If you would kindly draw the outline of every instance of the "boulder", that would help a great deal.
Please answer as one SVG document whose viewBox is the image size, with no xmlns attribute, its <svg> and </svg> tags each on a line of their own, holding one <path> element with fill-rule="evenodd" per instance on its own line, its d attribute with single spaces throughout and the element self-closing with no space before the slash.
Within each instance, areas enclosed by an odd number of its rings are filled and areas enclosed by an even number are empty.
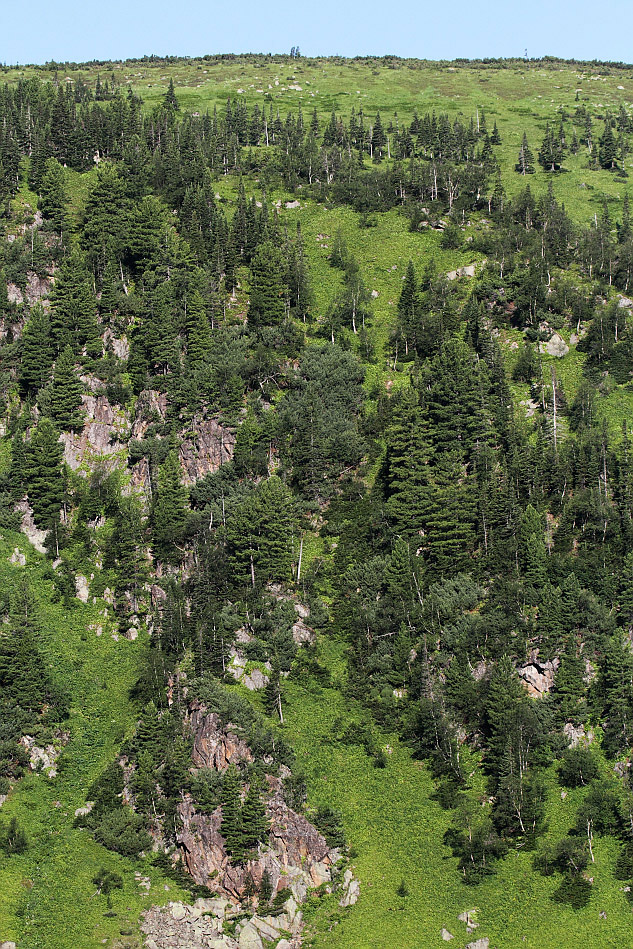
<svg viewBox="0 0 633 949">
<path fill-rule="evenodd" d="M 247 922 L 242 928 L 240 932 L 238 941 L 239 949 L 263 949 L 263 944 L 259 932 L 251 922 Z"/>
<path fill-rule="evenodd" d="M 26 558 L 24 554 L 16 547 L 13 552 L 9 559 L 11 563 L 16 564 L 22 566 L 26 566 Z"/>
<path fill-rule="evenodd" d="M 489 949 L 489 937 L 484 937 L 468 944 L 464 949 Z"/>
<path fill-rule="evenodd" d="M 256 690 L 260 690 L 266 687 L 269 681 L 269 677 L 262 673 L 259 669 L 255 668 L 250 673 L 245 675 L 242 681 L 246 688 L 252 691 Z"/>
<path fill-rule="evenodd" d="M 448 931 L 447 929 L 443 928 L 440 933 L 441 937 L 444 941 L 449 941 L 453 939 L 454 938 L 453 934 Z"/>
<path fill-rule="evenodd" d="M 87 578 L 79 573 L 75 578 L 76 596 L 82 603 L 87 603 L 89 598 L 89 588 Z"/>
<path fill-rule="evenodd" d="M 268 920 L 255 916 L 251 920 L 252 925 L 255 927 L 263 939 L 271 942 L 279 939 L 281 934 L 278 928 Z"/>
<path fill-rule="evenodd" d="M 569 351 L 569 347 L 565 341 L 559 333 L 554 332 L 546 344 L 542 342 L 539 345 L 539 349 L 541 353 L 546 353 L 557 358 L 563 358 Z"/>
<path fill-rule="evenodd" d="M 458 921 L 463 922 L 466 924 L 469 930 L 473 930 L 479 926 L 476 920 L 476 915 L 478 910 L 475 908 L 465 911 L 458 915 Z"/>
</svg>

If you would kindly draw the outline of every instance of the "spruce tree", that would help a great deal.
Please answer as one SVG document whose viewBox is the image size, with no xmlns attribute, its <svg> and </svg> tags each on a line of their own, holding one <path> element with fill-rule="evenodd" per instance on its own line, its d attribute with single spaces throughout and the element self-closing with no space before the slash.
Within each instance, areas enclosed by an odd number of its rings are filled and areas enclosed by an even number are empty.
<svg viewBox="0 0 633 949">
<path fill-rule="evenodd" d="M 256 850 L 258 843 L 265 839 L 268 826 L 266 816 L 266 806 L 264 800 L 264 781 L 253 771 L 250 781 L 249 788 L 246 794 L 241 810 L 241 844 L 242 852 L 245 857 Z"/>
<path fill-rule="evenodd" d="M 283 321 L 285 314 L 285 267 L 280 250 L 270 242 L 266 241 L 259 245 L 251 265 L 251 292 L 247 318 L 249 327 L 254 328 L 258 327 L 278 325 Z"/>
<path fill-rule="evenodd" d="M 177 450 L 171 450 L 159 470 L 157 494 L 154 499 L 152 510 L 152 534 L 154 551 L 157 558 L 168 563 L 178 563 L 182 557 L 182 550 L 178 548 L 183 542 L 188 516 L 188 491 L 181 483 L 181 469 Z"/>
<path fill-rule="evenodd" d="M 229 764 L 228 768 L 224 773 L 223 777 L 221 802 L 222 808 L 222 815 L 220 827 L 220 832 L 224 839 L 227 852 L 237 863 L 241 862 L 243 854 L 242 835 L 241 797 L 242 783 L 240 773 L 234 764 Z"/>
<path fill-rule="evenodd" d="M 79 410 L 82 403 L 82 386 L 75 373 L 73 352 L 70 346 L 66 346 L 55 362 L 51 391 L 50 408 L 50 414 L 56 425 L 62 431 L 79 430 L 83 425 L 83 413 Z"/>
<path fill-rule="evenodd" d="M 605 121 L 604 130 L 599 142 L 599 163 L 602 168 L 612 170 L 617 167 L 617 144 L 612 129 L 611 120 L 608 116 Z"/>
<path fill-rule="evenodd" d="M 68 196 L 64 170 L 56 159 L 51 158 L 46 161 L 45 171 L 42 176 L 39 190 L 40 196 L 38 204 L 43 216 L 56 232 L 60 234 L 66 230 L 67 224 L 66 205 L 68 201 Z"/>
<path fill-rule="evenodd" d="M 522 142 L 519 151 L 518 160 L 515 166 L 516 171 L 523 175 L 534 173 L 534 162 L 533 155 L 529 147 L 526 132 L 523 133 Z"/>
<path fill-rule="evenodd" d="M 27 451 L 26 479 L 28 498 L 33 509 L 35 522 L 42 529 L 52 529 L 57 523 L 64 496 L 64 484 L 61 465 L 63 454 L 63 448 L 59 441 L 59 432 L 50 418 L 43 417 L 39 422 L 32 435 Z"/>
<path fill-rule="evenodd" d="M 423 527 L 428 510 L 429 500 L 430 469 L 429 462 L 432 455 L 428 431 L 428 422 L 417 398 L 417 394 L 414 390 L 405 392 L 394 413 L 394 418 L 387 437 L 387 454 L 384 467 L 387 498 L 387 512 L 396 534 L 406 536 L 419 534 Z"/>
<path fill-rule="evenodd" d="M 211 349 L 211 330 L 204 302 L 199 291 L 194 291 L 190 296 L 187 302 L 186 319 L 187 347 L 187 365 L 192 368 L 199 368 L 208 361 Z"/>
<path fill-rule="evenodd" d="M 541 147 L 538 154 L 538 161 L 544 169 L 553 172 L 560 169 L 563 158 L 564 151 L 562 142 L 558 136 L 547 122 L 545 134 Z"/>
<path fill-rule="evenodd" d="M 52 306 L 50 322 L 51 326 L 51 334 L 56 351 L 60 352 L 69 344 L 75 355 L 79 355 L 84 345 L 89 356 L 99 356 L 103 350 L 96 318 L 97 304 L 83 258 L 77 249 L 73 251 L 61 266 L 51 298 Z"/>
<path fill-rule="evenodd" d="M 48 314 L 42 306 L 38 304 L 31 309 L 22 337 L 22 356 L 19 372 L 20 391 L 24 395 L 35 395 L 46 383 L 49 379 L 53 361 L 53 352 L 50 329 L 50 322 Z"/>
</svg>

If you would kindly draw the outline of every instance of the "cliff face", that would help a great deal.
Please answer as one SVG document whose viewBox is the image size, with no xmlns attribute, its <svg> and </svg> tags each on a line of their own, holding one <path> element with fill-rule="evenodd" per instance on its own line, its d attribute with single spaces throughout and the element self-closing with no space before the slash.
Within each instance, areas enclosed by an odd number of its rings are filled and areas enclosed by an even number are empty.
<svg viewBox="0 0 633 949">
<path fill-rule="evenodd" d="M 209 815 L 196 813 L 195 804 L 190 798 L 183 801 L 179 808 L 182 826 L 178 839 L 184 862 L 189 872 L 198 884 L 206 885 L 235 902 L 242 899 L 248 877 L 259 888 L 264 873 L 268 872 L 274 893 L 288 887 L 298 902 L 304 900 L 308 890 L 331 880 L 331 868 L 341 854 L 329 847 L 325 839 L 307 818 L 288 807 L 283 798 L 281 777 L 268 776 L 269 794 L 266 807 L 269 829 L 267 842 L 259 845 L 257 857 L 240 866 L 232 866 L 221 833 L 222 809 L 220 805 Z M 191 711 L 190 726 L 194 739 L 193 760 L 196 767 L 208 767 L 223 772 L 231 764 L 254 761 L 247 743 L 229 726 L 222 728 L 218 716 L 198 705 Z"/>
</svg>

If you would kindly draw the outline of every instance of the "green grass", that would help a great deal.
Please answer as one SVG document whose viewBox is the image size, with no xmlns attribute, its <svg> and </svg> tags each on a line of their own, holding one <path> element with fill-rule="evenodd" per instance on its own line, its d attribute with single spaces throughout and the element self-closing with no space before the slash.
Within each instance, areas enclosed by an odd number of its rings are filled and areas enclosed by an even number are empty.
<svg viewBox="0 0 633 949">
<path fill-rule="evenodd" d="M 112 638 L 113 625 L 102 614 L 105 604 L 75 605 L 70 611 L 49 601 L 53 586 L 44 577 L 43 560 L 20 535 L 7 532 L 0 540 L 0 581 L 4 589 L 17 581 L 21 570 L 27 569 L 42 621 L 42 649 L 54 678 L 68 690 L 72 701 L 67 726 L 72 738 L 61 754 L 59 775 L 51 781 L 42 775 L 30 774 L 19 782 L 0 812 L 0 820 L 16 816 L 29 837 L 28 850 L 0 862 L 0 939 L 17 939 L 21 949 L 91 949 L 119 937 L 122 929 L 137 934 L 140 912 L 151 904 L 180 896 L 180 890 L 169 882 L 170 894 L 165 893 L 163 877 L 144 863 L 124 859 L 98 845 L 87 832 L 73 827 L 75 810 L 85 803 L 87 791 L 96 777 L 115 756 L 122 738 L 134 728 L 135 716 L 128 692 L 138 675 L 144 643 Z M 92 879 L 102 866 L 121 874 L 125 888 L 112 894 L 112 916 L 103 915 L 108 911 L 105 897 L 97 895 Z M 16 545 L 27 554 L 27 568 L 12 566 L 7 559 Z M 133 873 L 138 870 L 153 880 L 150 893 L 139 887 Z M 99 638 L 89 625 L 101 624 L 103 632 Z M 126 938 L 130 945 L 137 945 L 135 937 Z"/>
<path fill-rule="evenodd" d="M 498 872 L 474 888 L 461 883 L 456 860 L 441 840 L 452 816 L 431 799 L 434 784 L 426 765 L 413 760 L 407 748 L 394 735 L 382 734 L 382 746 L 389 749 L 387 769 L 377 769 L 361 748 L 330 743 L 334 719 L 341 715 L 368 716 L 357 703 L 346 701 L 337 689 L 323 689 L 307 680 L 299 683 L 290 681 L 287 686 L 286 729 L 308 778 L 308 802 L 312 807 L 327 804 L 341 809 L 346 834 L 356 853 L 351 865 L 362 886 L 359 903 L 352 910 L 341 910 L 334 896 L 313 906 L 308 915 L 311 944 L 317 949 L 382 949 L 386 946 L 419 949 L 443 946 L 440 931 L 445 926 L 456 938 L 451 944 L 459 949 L 478 937 L 489 936 L 491 949 L 576 949 L 580 944 L 603 949 L 631 944 L 632 907 L 611 873 L 618 845 L 609 839 L 595 841 L 596 862 L 588 869 L 594 880 L 589 906 L 578 912 L 549 900 L 561 880 L 557 877 L 546 878 L 532 870 L 533 853 L 514 851 L 498 867 Z M 559 839 L 570 828 L 582 790 L 570 791 L 563 801 L 553 773 L 548 773 L 548 838 Z M 325 641 L 321 649 L 336 678 L 344 667 L 339 645 Z M 480 926 L 475 935 L 468 935 L 464 924 L 457 921 L 459 913 L 477 906 Z M 395 891 L 404 879 L 410 896 L 400 899 Z"/>
<path fill-rule="evenodd" d="M 228 97 L 242 99 L 251 110 L 255 104 L 283 115 L 301 108 L 306 117 L 316 108 L 323 124 L 333 110 L 347 117 L 353 109 L 363 109 L 367 126 L 379 110 L 384 124 L 410 122 L 414 111 L 444 113 L 467 120 L 484 110 L 489 131 L 496 120 L 503 143 L 495 149 L 501 163 L 503 184 L 509 194 L 515 194 L 528 183 L 536 195 L 544 193 L 551 179 L 555 193 L 576 220 L 589 221 L 601 210 L 603 198 L 611 202 L 616 216 L 628 184 L 606 171 L 588 169 L 584 147 L 577 156 L 567 157 L 563 173 L 552 176 L 539 169 L 536 174 L 524 178 L 513 171 L 524 130 L 535 156 L 541 143 L 546 121 L 554 119 L 561 107 L 571 116 L 580 100 L 595 116 L 594 137 L 599 137 L 606 110 L 617 112 L 621 103 L 628 108 L 633 98 L 633 68 L 615 70 L 590 68 L 561 63 L 509 63 L 503 66 L 437 64 L 418 61 L 385 62 L 305 59 L 292 62 L 283 58 L 255 59 L 215 62 L 193 60 L 174 63 L 128 63 L 65 69 L 57 75 L 60 80 L 81 78 L 94 86 L 98 72 L 103 80 L 113 74 L 120 88 L 130 86 L 141 95 L 148 110 L 161 101 L 172 78 L 182 110 L 201 113 L 224 108 Z M 53 78 L 51 71 L 35 67 L 19 67 L 3 71 L 8 82 L 36 75 L 47 81 Z M 628 172 L 633 168 L 633 154 L 625 161 Z"/>
</svg>

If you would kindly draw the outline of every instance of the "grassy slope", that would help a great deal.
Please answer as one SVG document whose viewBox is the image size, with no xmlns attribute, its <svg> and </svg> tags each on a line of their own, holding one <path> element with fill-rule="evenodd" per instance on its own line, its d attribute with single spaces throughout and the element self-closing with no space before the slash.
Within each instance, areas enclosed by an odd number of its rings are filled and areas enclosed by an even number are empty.
<svg viewBox="0 0 633 949">
<path fill-rule="evenodd" d="M 27 832 L 30 845 L 25 854 L 0 861 L 0 939 L 18 938 L 21 949 L 88 949 L 120 937 L 121 930 L 137 933 L 138 916 L 144 907 L 167 898 L 160 875 L 153 871 L 150 896 L 134 880 L 135 869 L 145 873 L 145 867 L 111 853 L 95 843 L 87 832 L 73 828 L 74 811 L 85 803 L 88 787 L 114 756 L 123 737 L 134 725 L 134 713 L 128 692 L 138 675 L 143 643 L 112 639 L 110 624 L 101 614 L 105 604 L 74 605 L 70 611 L 50 601 L 52 586 L 44 577 L 44 561 L 21 536 L 7 533 L 0 540 L 0 582 L 4 588 L 18 581 L 20 572 L 27 569 L 42 619 L 42 648 L 54 676 L 71 694 L 71 710 L 68 726 L 72 738 L 62 754 L 59 776 L 52 780 L 33 774 L 22 780 L 0 811 L 2 820 L 15 815 Z M 96 895 L 92 879 L 101 866 L 121 873 L 125 889 L 113 892 L 113 916 L 106 918 L 106 897 Z M 27 568 L 11 565 L 7 560 L 16 545 L 27 554 Z M 103 626 L 101 637 L 88 628 L 90 624 Z M 123 941 L 136 946 L 134 936 Z M 170 883 L 170 897 L 177 889 Z"/>
<path fill-rule="evenodd" d="M 379 110 L 384 124 L 410 121 L 414 110 L 442 112 L 468 120 L 483 108 L 490 132 L 496 120 L 503 143 L 495 150 L 501 162 L 504 185 L 511 195 L 529 183 L 535 193 L 544 193 L 551 178 L 555 193 L 576 220 L 591 220 L 601 209 L 604 196 L 614 203 L 614 214 L 628 185 L 607 172 L 588 170 L 583 148 L 576 157 L 569 156 L 564 163 L 568 173 L 551 176 L 541 171 L 525 179 L 513 171 L 524 130 L 536 158 L 547 120 L 555 119 L 558 108 L 564 107 L 571 116 L 576 106 L 576 93 L 595 116 L 603 116 L 608 109 L 616 112 L 622 102 L 629 110 L 633 99 L 633 70 L 582 69 L 568 64 L 517 64 L 503 68 L 462 66 L 409 61 L 392 64 L 327 60 L 262 60 L 213 63 L 195 60 L 174 64 L 115 64 L 110 67 L 86 67 L 58 73 L 61 81 L 81 76 L 93 85 L 99 72 L 102 80 L 113 74 L 119 86 L 131 85 L 143 98 L 148 108 L 160 101 L 172 78 L 183 110 L 201 112 L 224 108 L 228 97 L 241 98 L 250 108 L 255 104 L 284 114 L 302 108 L 305 117 L 316 107 L 323 123 L 332 111 L 348 116 L 352 108 L 364 110 L 366 128 Z M 51 71 L 26 67 L 3 70 L 6 81 L 37 75 L 51 80 Z M 594 121 L 594 137 L 600 137 L 603 123 Z M 633 155 L 628 156 L 627 169 L 633 168 Z"/>
<path fill-rule="evenodd" d="M 336 689 L 324 690 L 309 683 L 289 683 L 286 722 L 298 758 L 308 777 L 310 805 L 330 804 L 342 810 L 346 832 L 358 854 L 352 863 L 363 887 L 357 909 L 341 911 L 333 898 L 318 905 L 309 923 L 315 949 L 383 949 L 387 947 L 422 949 L 443 945 L 440 933 L 444 926 L 456 937 L 452 945 L 459 949 L 480 936 L 489 936 L 491 949 L 565 949 L 584 944 L 600 949 L 630 944 L 631 907 L 611 873 L 615 852 L 613 841 L 597 841 L 596 863 L 589 868 L 594 880 L 590 904 L 580 913 L 548 899 L 558 884 L 558 878 L 544 878 L 532 870 L 532 853 L 511 853 L 496 873 L 477 888 L 461 884 L 456 861 L 441 840 L 451 818 L 432 798 L 433 782 L 426 766 L 412 759 L 407 749 L 393 735 L 383 735 L 383 747 L 392 749 L 387 769 L 376 769 L 361 748 L 330 744 L 333 719 L 346 713 L 365 714 L 355 703 L 347 703 Z M 570 792 L 564 801 L 553 777 L 549 776 L 548 834 L 558 840 L 572 823 L 578 792 Z M 480 928 L 470 937 L 456 916 L 476 906 Z M 330 644 L 326 648 L 330 665 L 341 667 L 340 652 Z M 400 899 L 395 891 L 403 878 L 411 894 Z"/>
<path fill-rule="evenodd" d="M 491 947 L 621 946 L 630 943 L 631 908 L 610 875 L 611 843 L 598 842 L 592 903 L 579 914 L 548 901 L 556 883 L 532 872 L 530 854 L 510 855 L 498 874 L 475 890 L 461 886 L 454 859 L 441 841 L 450 817 L 429 798 L 433 788 L 427 771 L 392 737 L 384 736 L 393 749 L 387 770 L 377 770 L 361 750 L 326 744 L 333 717 L 348 708 L 340 693 L 289 683 L 288 729 L 309 779 L 310 803 L 330 803 L 342 809 L 349 839 L 359 853 L 354 865 L 363 885 L 359 908 L 344 913 L 330 902 L 314 911 L 315 945 L 344 949 L 439 946 L 442 925 L 455 934 L 456 949 L 471 941 L 456 914 L 475 905 L 480 908 L 481 934 L 491 936 Z M 77 606 L 70 612 L 49 603 L 46 583 L 39 592 L 46 617 L 45 646 L 58 675 L 69 684 L 73 695 L 72 741 L 63 754 L 64 769 L 53 783 L 38 775 L 25 779 L 1 812 L 18 815 L 29 831 L 30 851 L 0 865 L 0 938 L 22 937 L 20 946 L 56 949 L 99 945 L 134 927 L 143 906 L 166 897 L 161 877 L 152 871 L 153 888 L 148 899 L 133 879 L 134 864 L 105 851 L 72 825 L 74 810 L 84 802 L 87 786 L 111 758 L 135 718 L 126 693 L 137 672 L 142 643 L 114 642 L 108 633 L 99 638 L 86 629 L 102 606 Z M 527 182 L 512 171 L 524 127 L 536 153 L 545 121 L 562 104 L 572 113 L 576 89 L 598 111 L 633 100 L 633 70 L 594 78 L 571 67 L 487 70 L 398 66 L 394 69 L 360 63 L 265 62 L 254 63 L 114 66 L 119 82 L 131 82 L 150 106 L 161 98 L 172 76 L 184 109 L 222 108 L 229 94 L 273 108 L 348 112 L 362 105 L 368 119 L 379 108 L 385 125 L 397 110 L 400 121 L 429 108 L 469 118 L 483 104 L 490 129 L 496 119 L 504 143 L 498 147 L 506 190 L 513 194 Z M 473 254 L 441 251 L 437 232 L 408 233 L 406 220 L 396 212 L 376 216 L 376 228 L 359 229 L 357 216 L 347 208 L 330 210 L 301 199 L 301 211 L 281 211 L 290 229 L 299 217 L 313 274 L 317 313 L 323 313 L 341 278 L 326 262 L 332 237 L 340 225 L 351 251 L 358 257 L 368 288 L 378 290 L 371 321 L 378 353 L 383 354 L 403 271 L 410 257 L 420 271 L 431 256 L 443 271 L 474 261 Z M 553 177 L 554 190 L 577 220 L 590 220 L 600 209 L 603 195 L 620 197 L 627 185 L 603 171 L 589 171 L 582 155 L 565 163 L 573 173 Z M 95 896 L 91 879 L 101 866 L 119 870 L 126 888 L 113 894 L 115 918 L 105 917 L 105 898 Z M 633 407 L 632 393 L 621 387 L 600 404 L 615 430 Z M 553 785 L 549 815 L 551 835 L 560 835 L 571 821 L 572 795 L 564 803 Z M 578 383 L 582 359 L 574 350 L 555 366 L 570 399 Z M 13 545 L 25 542 L 9 536 L 0 545 L 0 581 L 20 572 L 6 562 Z M 391 374 L 380 357 L 368 377 L 406 379 L 406 372 Z M 536 194 L 545 190 L 551 177 L 539 171 L 528 180 Z M 73 199 L 80 206 L 87 179 L 72 175 Z M 394 891 L 403 877 L 412 894 L 404 901 Z M 37 584 L 39 558 L 31 552 L 28 569 Z M 234 181 L 224 180 L 217 185 L 222 195 L 234 191 Z M 345 664 L 338 653 L 328 658 L 340 668 Z M 83 73 L 94 80 L 96 68 Z"/>
</svg>

